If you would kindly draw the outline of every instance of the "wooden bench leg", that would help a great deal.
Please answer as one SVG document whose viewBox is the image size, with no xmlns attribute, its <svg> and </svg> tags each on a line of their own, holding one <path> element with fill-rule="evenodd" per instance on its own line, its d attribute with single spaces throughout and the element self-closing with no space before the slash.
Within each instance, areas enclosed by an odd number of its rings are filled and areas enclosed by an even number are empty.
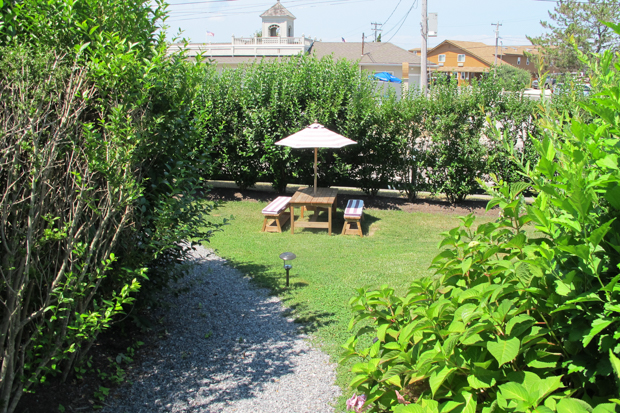
<svg viewBox="0 0 620 413">
<path fill-rule="evenodd" d="M 361 220 L 363 219 L 363 215 L 357 222 L 358 233 L 360 237 L 363 237 L 362 227 L 361 224 Z"/>
<path fill-rule="evenodd" d="M 265 216 L 264 221 L 262 227 L 262 228 L 261 232 L 265 232 L 268 220 Z"/>
</svg>

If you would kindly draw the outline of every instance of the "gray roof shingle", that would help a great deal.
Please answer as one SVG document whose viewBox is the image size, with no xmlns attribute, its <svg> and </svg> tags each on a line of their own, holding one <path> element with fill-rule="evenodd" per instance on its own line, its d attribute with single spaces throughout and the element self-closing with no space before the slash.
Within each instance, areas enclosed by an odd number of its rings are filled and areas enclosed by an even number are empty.
<svg viewBox="0 0 620 413">
<path fill-rule="evenodd" d="M 296 17 L 281 4 L 279 0 L 278 1 L 278 2 L 268 10 L 261 15 L 260 17 L 276 17 L 285 16 L 290 17 L 294 19 L 296 19 Z"/>
<path fill-rule="evenodd" d="M 313 43 L 310 53 L 314 54 L 319 58 L 326 56 L 332 55 L 337 59 L 347 58 L 347 60 L 354 61 L 360 60 L 361 64 L 369 64 L 373 63 L 382 64 L 400 64 L 407 62 L 413 65 L 420 65 L 421 61 L 420 57 L 413 54 L 404 49 L 390 43 L 364 43 L 364 54 L 362 57 L 362 42 L 317 42 Z"/>
</svg>

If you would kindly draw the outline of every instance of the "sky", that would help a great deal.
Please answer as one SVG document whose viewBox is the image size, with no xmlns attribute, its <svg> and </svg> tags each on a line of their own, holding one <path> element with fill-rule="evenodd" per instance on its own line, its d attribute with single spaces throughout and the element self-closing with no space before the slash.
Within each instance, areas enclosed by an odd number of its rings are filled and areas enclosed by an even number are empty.
<svg viewBox="0 0 620 413">
<path fill-rule="evenodd" d="M 421 13 L 420 0 L 281 0 L 282 4 L 295 16 L 295 37 L 304 36 L 323 41 L 337 41 L 360 42 L 364 33 L 367 41 L 374 41 L 373 23 L 382 23 L 382 39 L 406 49 L 421 47 L 420 27 Z M 526 36 L 538 36 L 544 32 L 540 24 L 540 20 L 548 20 L 548 11 L 553 10 L 555 2 L 551 0 L 428 0 L 428 12 L 438 12 L 438 36 L 429 38 L 428 47 L 434 47 L 446 39 L 483 42 L 490 45 L 495 44 L 495 24 L 500 22 L 499 32 L 500 42 L 504 45 L 525 45 L 530 44 Z M 172 40 L 181 29 L 183 37 L 194 43 L 231 43 L 231 37 L 252 37 L 255 32 L 261 29 L 261 14 L 275 4 L 277 0 L 169 0 L 168 36 Z M 207 31 L 214 33 L 212 37 L 206 37 Z"/>
</svg>

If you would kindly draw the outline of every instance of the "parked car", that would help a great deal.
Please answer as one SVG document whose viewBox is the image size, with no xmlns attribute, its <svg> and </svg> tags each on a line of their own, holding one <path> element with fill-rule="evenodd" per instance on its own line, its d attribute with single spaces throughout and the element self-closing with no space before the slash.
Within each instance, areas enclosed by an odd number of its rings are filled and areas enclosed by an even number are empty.
<svg viewBox="0 0 620 413">
<path fill-rule="evenodd" d="M 566 84 L 562 83 L 556 83 L 553 89 L 553 94 L 556 95 L 570 92 L 570 86 Z M 591 86 L 588 84 L 575 84 L 573 87 L 576 92 L 581 92 L 585 96 L 590 96 Z"/>
<path fill-rule="evenodd" d="M 545 80 L 544 89 L 552 89 L 554 85 L 555 85 L 557 81 L 555 78 L 547 77 Z M 535 79 L 537 80 L 532 81 L 532 88 L 537 89 L 539 89 L 539 79 Z"/>
</svg>

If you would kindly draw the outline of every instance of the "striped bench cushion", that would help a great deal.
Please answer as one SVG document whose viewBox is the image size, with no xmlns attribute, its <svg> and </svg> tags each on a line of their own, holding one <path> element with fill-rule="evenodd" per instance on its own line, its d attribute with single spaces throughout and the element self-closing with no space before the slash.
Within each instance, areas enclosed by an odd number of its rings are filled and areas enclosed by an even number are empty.
<svg viewBox="0 0 620 413">
<path fill-rule="evenodd" d="M 361 218 L 363 210 L 364 204 L 362 200 L 349 200 L 346 207 L 344 214 L 345 219 L 346 218 Z"/>
<path fill-rule="evenodd" d="M 273 201 L 262 210 L 262 214 L 267 215 L 276 215 L 280 214 L 283 210 L 287 208 L 291 199 L 291 197 L 280 196 Z"/>
</svg>

